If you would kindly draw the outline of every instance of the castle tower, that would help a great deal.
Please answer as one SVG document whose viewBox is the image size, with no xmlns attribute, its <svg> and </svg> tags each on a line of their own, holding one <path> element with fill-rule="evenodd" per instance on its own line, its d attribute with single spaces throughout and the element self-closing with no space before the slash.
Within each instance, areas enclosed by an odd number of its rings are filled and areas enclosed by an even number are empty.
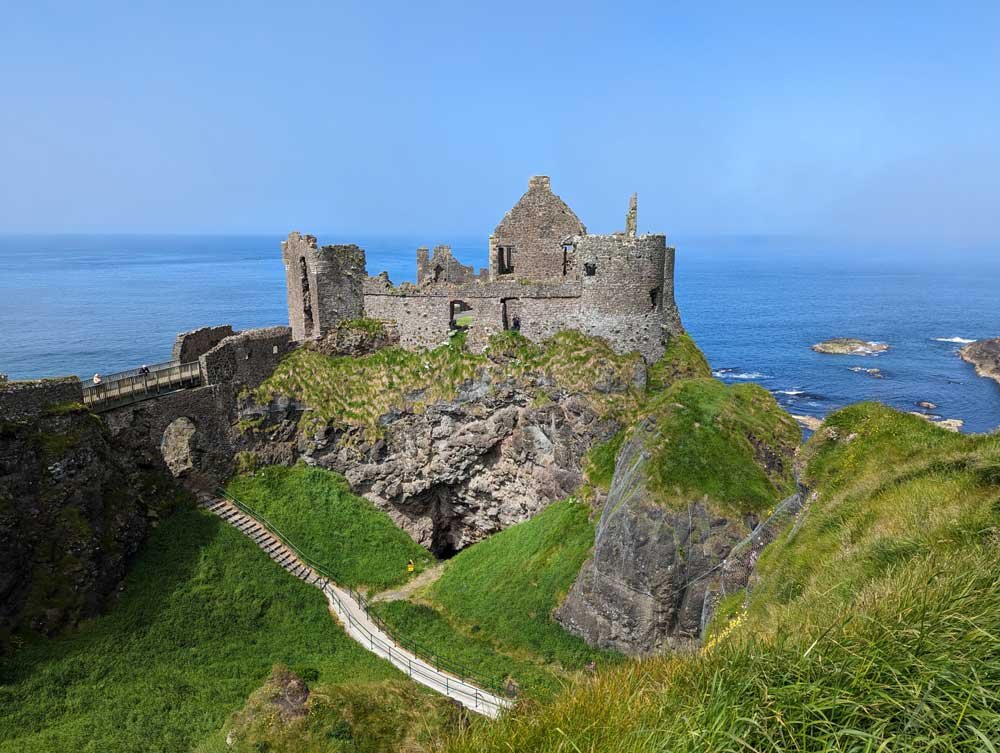
<svg viewBox="0 0 1000 753">
<path fill-rule="evenodd" d="M 575 274 L 575 265 L 570 263 L 562 242 L 567 238 L 587 233 L 585 226 L 563 200 L 552 192 L 549 176 L 534 176 L 529 179 L 528 190 L 506 214 L 489 238 L 490 258 L 490 280 L 497 281 L 507 279 L 562 280 Z"/>
<path fill-rule="evenodd" d="M 365 251 L 355 245 L 318 246 L 316 237 L 292 232 L 282 244 L 282 256 L 285 268 L 288 297 L 289 323 L 292 329 L 292 339 L 298 341 L 322 337 L 343 320 L 357 318 L 363 316 L 363 283 L 366 277 Z"/>
</svg>

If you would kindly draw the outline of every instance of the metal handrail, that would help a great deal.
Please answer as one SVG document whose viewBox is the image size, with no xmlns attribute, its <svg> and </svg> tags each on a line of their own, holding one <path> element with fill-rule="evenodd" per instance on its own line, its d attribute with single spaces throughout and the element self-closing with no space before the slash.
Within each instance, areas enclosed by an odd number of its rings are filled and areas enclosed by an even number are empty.
<svg viewBox="0 0 1000 753">
<path fill-rule="evenodd" d="M 97 384 L 83 384 L 84 404 L 93 405 L 125 400 L 129 402 L 147 395 L 152 395 L 181 386 L 198 384 L 201 380 L 200 362 L 194 361 L 186 363 L 174 362 L 158 365 L 144 372 L 140 369 L 133 374 L 126 376 L 111 375 Z"/>
<path fill-rule="evenodd" d="M 338 586 L 341 590 L 346 591 L 355 602 L 378 627 L 384 633 L 394 642 L 395 647 L 401 647 L 438 670 L 453 674 L 463 683 L 475 690 L 475 686 L 469 685 L 468 680 L 507 696 L 516 697 L 516 689 L 501 680 L 484 676 L 472 671 L 458 663 L 442 659 L 434 652 L 413 641 L 398 637 L 383 620 L 371 612 L 369 602 L 357 591 L 351 587 Z M 219 489 L 218 494 L 263 525 L 304 563 L 327 580 L 324 586 L 330 583 L 336 584 L 336 579 L 330 571 L 296 546 L 291 539 L 261 513 L 246 503 L 234 497 L 223 489 Z M 370 633 L 363 625 L 356 624 L 367 633 L 373 646 L 375 641 L 384 644 L 380 639 Z M 339 602 L 339 598 L 334 591 L 331 596 Z M 346 610 L 341 607 L 345 614 L 350 617 Z"/>
</svg>

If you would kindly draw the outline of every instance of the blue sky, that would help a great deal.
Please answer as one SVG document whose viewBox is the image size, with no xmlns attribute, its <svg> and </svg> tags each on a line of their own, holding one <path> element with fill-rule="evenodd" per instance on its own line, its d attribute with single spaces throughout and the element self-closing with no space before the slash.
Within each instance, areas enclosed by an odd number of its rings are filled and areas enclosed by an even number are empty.
<svg viewBox="0 0 1000 753">
<path fill-rule="evenodd" d="M 1000 3 L 681 3 L 358 2 L 0 2 L 0 232 L 279 232 L 296 229 L 340 237 L 354 233 L 487 233 L 525 188 L 528 175 L 543 172 L 593 232 L 618 230 L 632 190 L 640 194 L 640 229 L 679 234 L 784 234 L 951 245 L 1000 244 Z"/>
</svg>

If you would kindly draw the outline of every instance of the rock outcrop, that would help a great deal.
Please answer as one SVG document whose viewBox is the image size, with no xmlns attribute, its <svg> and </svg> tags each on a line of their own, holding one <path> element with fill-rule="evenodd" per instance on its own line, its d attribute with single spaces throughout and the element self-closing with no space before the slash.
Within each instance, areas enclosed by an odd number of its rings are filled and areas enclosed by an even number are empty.
<svg viewBox="0 0 1000 753">
<path fill-rule="evenodd" d="M 961 348 L 959 352 L 961 358 L 975 367 L 977 374 L 983 377 L 992 379 L 1000 383 L 1000 338 L 977 340 Z"/>
<path fill-rule="evenodd" d="M 115 445 L 102 421 L 82 408 L 71 405 L 53 406 L 31 417 L 0 416 L 0 562 L 0 635 L 24 628 L 49 635 L 99 613 L 107 597 L 115 591 L 124 575 L 129 558 L 137 551 L 147 532 L 177 493 L 170 479 L 152 470 L 140 468 L 126 449 Z"/>
<path fill-rule="evenodd" d="M 634 655 L 644 655 L 682 646 L 700 635 L 706 593 L 712 583 L 710 577 L 734 545 L 748 535 L 752 521 L 722 517 L 697 499 L 682 507 L 660 505 L 646 483 L 647 465 L 651 457 L 645 448 L 649 424 L 636 432 L 619 453 L 611 487 L 598 524 L 593 555 L 584 565 L 568 596 L 554 616 L 569 631 L 584 638 L 590 645 Z"/>
<path fill-rule="evenodd" d="M 812 345 L 811 349 L 819 353 L 841 355 L 874 355 L 889 350 L 890 346 L 885 343 L 873 341 L 866 341 L 855 338 L 831 338 L 831 339 Z"/>
<path fill-rule="evenodd" d="M 764 389 L 746 384 L 728 388 L 712 380 L 697 379 L 678 382 L 652 403 L 652 413 L 635 428 L 620 449 L 596 531 L 594 549 L 555 617 L 565 628 L 593 646 L 639 656 L 683 647 L 698 640 L 721 592 L 734 580 L 723 565 L 735 546 L 746 540 L 766 512 L 795 489 L 791 460 L 801 432 Z"/>
<path fill-rule="evenodd" d="M 303 432 L 299 420 L 305 408 L 289 400 L 274 400 L 265 410 L 262 424 L 247 439 L 246 449 L 260 462 L 289 464 L 300 460 L 343 473 L 354 491 L 372 501 L 418 542 L 440 556 L 448 556 L 495 532 L 531 517 L 546 505 L 573 493 L 582 482 L 582 459 L 592 443 L 610 438 L 620 427 L 614 420 L 600 415 L 587 397 L 556 390 L 542 378 L 529 384 L 517 379 L 495 383 L 484 373 L 461 385 L 454 399 L 434 402 L 419 410 L 394 408 L 380 418 L 381 435 L 373 436 L 362 430 L 323 427 L 316 436 Z M 624 392 L 630 384 L 601 384 L 605 390 Z M 251 405 L 249 414 L 260 422 L 259 407 Z"/>
</svg>

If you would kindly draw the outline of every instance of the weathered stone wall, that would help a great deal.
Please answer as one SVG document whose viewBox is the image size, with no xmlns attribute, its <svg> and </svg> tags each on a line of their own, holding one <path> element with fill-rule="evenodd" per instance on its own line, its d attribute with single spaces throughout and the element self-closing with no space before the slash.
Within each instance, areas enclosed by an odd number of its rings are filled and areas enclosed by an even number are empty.
<svg viewBox="0 0 1000 753">
<path fill-rule="evenodd" d="M 225 338 L 235 334 L 231 325 L 219 325 L 221 326 L 205 327 L 183 333 L 178 334 L 175 340 L 172 351 L 172 360 L 188 363 L 195 361 L 214 347 Z"/>
<path fill-rule="evenodd" d="M 142 464 L 165 471 L 169 470 L 164 458 L 165 438 L 168 428 L 179 419 L 186 418 L 194 425 L 194 432 L 188 439 L 190 457 L 187 470 L 182 474 L 186 481 L 212 488 L 225 480 L 233 471 L 237 390 L 232 384 L 214 384 L 208 386 L 174 392 L 159 397 L 106 411 L 101 416 L 117 444 L 129 447 Z"/>
<path fill-rule="evenodd" d="M 202 375 L 207 384 L 229 384 L 238 389 L 256 387 L 273 372 L 281 358 L 293 348 L 290 327 L 273 327 L 244 331 L 226 338 L 200 358 Z"/>
<path fill-rule="evenodd" d="M 473 266 L 461 264 L 453 255 L 450 246 L 442 245 L 434 248 L 433 255 L 428 258 L 428 250 L 424 248 L 417 249 L 417 284 L 421 285 L 437 283 L 466 283 L 475 281 L 477 277 Z"/>
<path fill-rule="evenodd" d="M 490 238 L 490 273 L 493 280 L 503 276 L 498 266 L 498 247 L 513 247 L 513 278 L 537 280 L 561 280 L 575 275 L 575 269 L 570 262 L 564 270 L 564 252 L 562 241 L 568 237 L 586 234 L 586 227 L 561 198 L 551 192 L 549 176 L 534 176 L 529 181 L 528 190 L 498 224 Z"/>
<path fill-rule="evenodd" d="M 43 413 L 48 408 L 53 405 L 83 402 L 82 384 L 77 376 L 38 380 L 6 382 L 0 383 L 0 421 L 15 421 L 31 419 Z"/>
<path fill-rule="evenodd" d="M 288 292 L 289 318 L 293 339 L 300 341 L 325 335 L 341 321 L 361 317 L 363 308 L 362 286 L 367 277 L 364 251 L 355 245 L 329 245 L 318 248 L 316 237 L 292 232 L 282 244 L 282 254 L 286 272 L 286 284 Z"/>
</svg>

